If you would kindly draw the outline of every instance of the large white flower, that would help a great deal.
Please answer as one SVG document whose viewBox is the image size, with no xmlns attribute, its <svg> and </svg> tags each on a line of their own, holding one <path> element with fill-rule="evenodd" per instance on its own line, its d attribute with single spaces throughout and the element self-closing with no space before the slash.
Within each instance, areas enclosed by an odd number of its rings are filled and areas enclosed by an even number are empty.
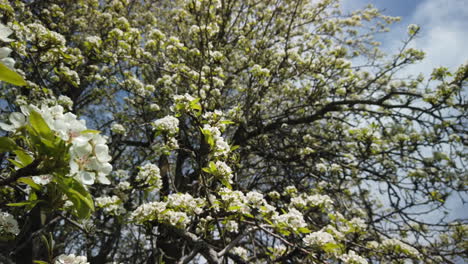
<svg viewBox="0 0 468 264">
<path fill-rule="evenodd" d="M 105 144 L 105 138 L 98 134 L 84 133 L 79 136 L 74 138 L 72 142 L 72 146 L 70 149 L 71 158 L 70 159 L 70 174 L 76 176 L 82 183 L 89 185 L 93 184 L 97 177 L 97 181 L 103 184 L 110 184 L 109 180 L 105 177 L 111 172 L 113 166 L 108 162 L 112 159 L 108 153 L 108 148 Z"/>
<path fill-rule="evenodd" d="M 77 119 L 76 115 L 68 112 L 64 113 L 63 107 L 59 105 L 50 107 L 43 105 L 39 108 L 33 105 L 28 106 L 21 106 L 22 113 L 11 113 L 9 119 L 11 124 L 8 124 L 0 122 L 0 128 L 6 131 L 15 131 L 26 124 L 31 111 L 34 111 L 40 114 L 52 131 L 63 140 L 71 144 L 69 151 L 70 155 L 70 163 L 69 161 L 70 171 L 69 176 L 74 177 L 84 184 L 90 185 L 97 181 L 103 184 L 110 184 L 110 181 L 105 177 L 111 172 L 112 168 L 110 163 L 111 159 L 105 137 L 94 131 L 87 131 L 86 121 Z M 46 184 L 42 179 L 34 178 L 39 182 Z"/>
</svg>

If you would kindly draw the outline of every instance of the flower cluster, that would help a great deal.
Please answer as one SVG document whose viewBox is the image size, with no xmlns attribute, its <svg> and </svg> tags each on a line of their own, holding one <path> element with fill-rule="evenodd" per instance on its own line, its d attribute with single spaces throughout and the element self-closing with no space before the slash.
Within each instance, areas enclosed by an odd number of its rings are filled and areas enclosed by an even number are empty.
<svg viewBox="0 0 468 264">
<path fill-rule="evenodd" d="M 97 131 L 87 130 L 86 124 L 85 120 L 78 120 L 76 116 L 70 112 L 64 113 L 63 107 L 59 105 L 50 107 L 43 105 L 39 108 L 33 105 L 28 106 L 21 106 L 22 113 L 16 112 L 10 114 L 9 118 L 10 124 L 0 122 L 0 126 L 3 130 L 15 132 L 22 127 L 28 124 L 31 111 L 39 113 L 52 131 L 63 140 L 70 144 L 69 152 L 70 154 L 70 159 L 69 163 L 70 169 L 69 175 L 74 177 L 84 184 L 90 185 L 94 184 L 95 180 L 103 184 L 109 184 L 110 182 L 106 177 L 111 171 L 113 166 L 108 162 L 112 159 L 108 153 L 108 148 L 105 137 L 100 135 Z"/>
<path fill-rule="evenodd" d="M 153 125 L 155 129 L 159 131 L 164 132 L 170 135 L 175 135 L 178 131 L 179 120 L 176 117 L 172 116 L 167 116 L 165 117 L 157 120 L 153 122 Z"/>
<path fill-rule="evenodd" d="M 307 225 L 301 212 L 294 208 L 289 208 L 289 212 L 279 215 L 275 215 L 271 218 L 277 227 L 283 228 L 285 227 L 292 230 L 297 232 L 301 228 L 305 228 Z"/>
<path fill-rule="evenodd" d="M 68 255 L 62 254 L 56 258 L 54 264 L 89 264 L 86 257 L 82 256 L 76 256 L 73 254 Z"/>
<path fill-rule="evenodd" d="M 103 208 L 105 212 L 111 214 L 116 215 L 120 215 L 126 211 L 124 207 L 123 206 L 122 202 L 119 197 L 118 197 L 114 195 L 112 196 L 107 196 L 97 197 L 95 200 L 97 206 Z"/>
<path fill-rule="evenodd" d="M 123 125 L 118 123 L 114 123 L 111 127 L 111 131 L 116 134 L 122 135 L 126 135 L 126 129 Z"/>
<path fill-rule="evenodd" d="M 168 197 L 166 202 L 154 202 L 143 204 L 136 209 L 131 215 L 132 220 L 138 223 L 143 223 L 147 221 L 152 221 L 156 220 L 159 222 L 174 226 L 180 228 L 185 229 L 190 222 L 190 216 L 201 214 L 206 204 L 204 200 L 200 198 L 195 198 L 188 194 L 170 194 Z"/>
<path fill-rule="evenodd" d="M 94 133 L 82 133 L 77 139 L 72 141 L 72 146 L 70 149 L 71 158 L 70 163 L 70 174 L 77 178 L 83 183 L 89 185 L 93 184 L 96 178 L 101 184 L 110 184 L 110 181 L 105 177 L 111 172 L 112 168 L 109 162 L 111 158 L 108 153 L 108 148 L 106 144 L 106 139 L 101 135 Z"/>
<path fill-rule="evenodd" d="M 240 191 L 234 191 L 225 187 L 220 189 L 219 193 L 221 196 L 221 201 L 223 206 L 227 211 L 245 214 L 251 214 L 251 208 L 257 210 L 263 214 L 277 214 L 274 207 L 267 203 L 262 194 L 255 191 L 252 191 L 245 194 Z"/>
<path fill-rule="evenodd" d="M 310 246 L 315 246 L 313 245 L 321 246 L 325 245 L 329 243 L 335 243 L 334 237 L 329 233 L 322 231 L 318 231 L 308 234 L 303 240 L 305 245 Z"/>
<path fill-rule="evenodd" d="M 240 191 L 234 191 L 230 189 L 226 188 L 222 188 L 219 192 L 221 196 L 221 200 L 223 204 L 227 209 L 227 211 L 240 213 L 245 214 L 246 214 L 250 213 L 250 209 L 248 205 L 246 203 L 245 194 Z"/>
<path fill-rule="evenodd" d="M 14 235 L 18 235 L 20 231 L 18 225 L 18 223 L 14 217 L 10 214 L 6 212 L 1 212 L 0 210 L 0 236 L 6 235 L 9 236 Z"/>
<path fill-rule="evenodd" d="M 345 254 L 340 257 L 343 262 L 347 264 L 368 264 L 367 260 L 362 257 L 358 255 L 353 251 L 351 250 L 347 253 L 349 254 Z"/>
<path fill-rule="evenodd" d="M 419 251 L 413 247 L 397 239 L 391 238 L 393 239 L 385 239 L 381 244 L 381 249 L 391 252 L 396 253 L 401 253 L 408 256 L 418 258 L 420 255 Z"/>
<path fill-rule="evenodd" d="M 225 162 L 221 161 L 216 161 L 215 166 L 216 166 L 216 170 L 219 176 L 226 180 L 230 183 L 232 183 L 232 170 Z"/>
<path fill-rule="evenodd" d="M 185 95 L 175 95 L 173 96 L 174 102 L 174 112 L 175 110 L 176 114 L 180 114 L 183 112 L 187 111 L 191 111 L 192 107 L 191 106 L 192 103 L 196 102 L 197 99 L 187 93 L 183 94 Z"/>
<path fill-rule="evenodd" d="M 333 202 L 329 196 L 325 195 L 316 194 L 314 195 L 301 194 L 301 195 L 291 198 L 291 204 L 298 208 L 313 207 L 320 207 L 329 208 L 332 206 Z"/>
<path fill-rule="evenodd" d="M 178 210 L 182 210 L 188 212 L 192 214 L 200 214 L 203 212 L 203 208 L 206 204 L 204 199 L 192 197 L 190 194 L 184 193 L 176 193 L 168 196 L 167 202 L 167 206 L 174 209 Z"/>
<path fill-rule="evenodd" d="M 238 223 L 235 221 L 234 221 L 231 220 L 226 222 L 225 227 L 228 232 L 233 232 L 237 233 L 238 231 Z"/>
<path fill-rule="evenodd" d="M 247 260 L 248 258 L 248 252 L 245 248 L 241 247 L 235 247 L 230 251 L 234 254 L 235 254 L 244 260 Z"/>
<path fill-rule="evenodd" d="M 221 135 L 221 131 L 216 127 L 212 127 L 211 125 L 205 124 L 203 128 L 203 133 L 204 131 L 205 136 L 211 137 L 213 141 L 213 151 L 215 156 L 226 156 L 230 151 L 230 147 Z"/>
<path fill-rule="evenodd" d="M 160 189 L 162 186 L 162 181 L 159 168 L 155 165 L 151 163 L 149 163 L 139 168 L 141 169 L 140 170 L 136 177 L 136 181 L 148 186 L 150 186 L 147 188 L 154 189 Z"/>
</svg>

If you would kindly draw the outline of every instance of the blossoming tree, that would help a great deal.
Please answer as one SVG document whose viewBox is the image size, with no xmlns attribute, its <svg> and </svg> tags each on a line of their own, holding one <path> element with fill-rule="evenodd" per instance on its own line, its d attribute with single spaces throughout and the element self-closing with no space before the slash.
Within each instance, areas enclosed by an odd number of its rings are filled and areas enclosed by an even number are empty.
<svg viewBox="0 0 468 264">
<path fill-rule="evenodd" d="M 0 263 L 302 263 L 453 263 L 466 257 L 466 219 L 447 219 L 443 214 L 448 198 L 466 198 L 466 96 L 467 64 L 454 71 L 437 67 L 431 76 L 405 76 L 405 68 L 423 59 L 424 53 L 409 46 L 421 29 L 411 24 L 400 51 L 389 56 L 381 52 L 374 37 L 399 19 L 383 15 L 372 6 L 350 13 L 342 13 L 338 0 L 190 0 L 160 1 L 36 0 L 12 1 L 0 0 L 0 62 L 2 133 L 0 140 Z"/>
</svg>

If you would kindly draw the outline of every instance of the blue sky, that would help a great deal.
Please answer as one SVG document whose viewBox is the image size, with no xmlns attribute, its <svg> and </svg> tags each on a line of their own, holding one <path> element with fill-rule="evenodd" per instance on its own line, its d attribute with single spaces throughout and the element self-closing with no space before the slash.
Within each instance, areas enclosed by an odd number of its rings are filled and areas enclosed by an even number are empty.
<svg viewBox="0 0 468 264">
<path fill-rule="evenodd" d="M 384 13 L 388 15 L 405 17 L 409 17 L 416 8 L 418 4 L 424 2 L 424 0 L 370 0 L 366 1 L 358 0 L 357 3 L 363 3 L 365 4 L 370 3 L 382 10 L 384 10 Z M 347 2 L 354 1 L 352 0 Z"/>
<path fill-rule="evenodd" d="M 406 36 L 406 29 L 409 24 L 417 24 L 421 26 L 421 33 L 413 43 L 413 46 L 426 52 L 426 60 L 423 62 L 410 68 L 408 73 L 417 74 L 421 72 L 427 75 L 431 72 L 434 67 L 445 66 L 453 70 L 458 66 L 468 62 L 468 48 L 466 48 L 468 41 L 468 1 L 464 0 L 342 0 L 344 9 L 350 11 L 359 8 L 361 8 L 369 3 L 384 11 L 383 13 L 387 15 L 398 16 L 402 18 L 401 22 L 393 25 L 389 33 L 379 39 L 383 44 L 382 48 L 389 52 L 394 52 L 401 46 L 401 42 Z"/>
<path fill-rule="evenodd" d="M 464 0 L 342 0 L 343 8 L 346 11 L 350 11 L 364 7 L 368 4 L 372 4 L 379 9 L 383 10 L 384 15 L 399 16 L 403 19 L 398 23 L 392 26 L 391 31 L 379 39 L 382 43 L 382 49 L 390 53 L 395 53 L 401 45 L 402 41 L 407 37 L 406 31 L 409 24 L 417 24 L 421 27 L 421 31 L 419 35 L 412 44 L 413 47 L 423 50 L 426 54 L 426 59 L 421 63 L 412 66 L 405 70 L 404 75 L 411 74 L 415 75 L 422 73 L 426 76 L 431 73 L 432 69 L 439 66 L 444 66 L 454 70 L 462 64 L 468 63 L 468 1 Z M 448 202 L 448 206 L 450 211 L 449 218 L 454 219 L 459 218 L 468 219 L 468 205 L 463 205 L 458 197 L 451 197 Z M 465 199 L 468 198 L 465 194 Z"/>
</svg>

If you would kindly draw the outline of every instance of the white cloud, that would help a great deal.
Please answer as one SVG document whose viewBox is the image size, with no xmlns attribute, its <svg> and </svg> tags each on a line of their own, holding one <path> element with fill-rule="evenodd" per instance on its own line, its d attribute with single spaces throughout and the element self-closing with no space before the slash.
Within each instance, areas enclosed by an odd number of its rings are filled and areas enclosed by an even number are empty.
<svg viewBox="0 0 468 264">
<path fill-rule="evenodd" d="M 426 76 L 431 73 L 433 68 L 441 66 L 445 66 L 453 70 L 458 66 L 468 62 L 468 49 L 465 47 L 468 42 L 468 3 L 464 0 L 422 0 L 415 8 L 414 3 L 409 3 L 406 1 L 397 1 L 400 3 L 390 3 L 392 8 L 391 13 L 396 14 L 410 13 L 410 15 L 402 17 L 402 21 L 392 26 L 391 31 L 383 36 L 378 36 L 378 40 L 382 42 L 382 49 L 389 54 L 395 54 L 402 47 L 402 41 L 407 38 L 407 26 L 410 24 L 417 24 L 421 26 L 421 32 L 410 46 L 423 50 L 426 54 L 426 59 L 422 62 L 409 68 L 405 71 L 405 75 L 410 74 L 416 75 L 422 73 Z M 362 8 L 370 3 L 380 9 L 387 8 L 385 1 L 371 0 L 342 0 L 343 11 L 347 12 Z M 408 12 L 405 8 L 414 8 L 413 12 Z"/>
<path fill-rule="evenodd" d="M 423 74 L 427 77 L 435 67 L 444 66 L 454 71 L 460 65 L 468 62 L 468 50 L 467 46 L 468 40 L 468 2 L 465 0 L 423 0 L 417 5 L 412 12 L 404 11 L 411 14 L 405 17 L 402 17 L 402 21 L 394 25 L 389 33 L 379 37 L 378 40 L 382 42 L 382 49 L 389 54 L 395 54 L 402 46 L 402 41 L 408 37 L 407 32 L 407 26 L 410 24 L 417 24 L 421 26 L 421 30 L 417 37 L 410 46 L 422 50 L 426 53 L 426 58 L 420 63 L 410 66 L 400 73 L 402 76 Z M 463 203 L 457 195 L 451 195 L 447 201 L 446 206 L 449 213 L 448 219 L 452 220 L 457 219 L 467 219 L 468 205 Z M 376 4 L 378 0 L 343 0 L 342 8 L 346 11 L 352 11 L 363 7 L 369 3 L 373 3 L 378 8 L 384 8 Z M 442 212 L 438 211 L 424 217 L 435 221 L 444 216 Z M 406 8 L 405 1 L 401 1 L 401 9 Z M 394 14 L 398 14 L 398 10 L 392 10 Z M 466 199 L 468 198 L 465 194 L 461 195 Z"/>
<path fill-rule="evenodd" d="M 421 72 L 428 75 L 434 67 L 445 66 L 453 70 L 458 66 L 468 61 L 468 49 L 465 47 L 468 42 L 468 30 L 466 26 L 468 19 L 468 4 L 463 2 L 463 0 L 427 0 L 418 5 L 411 17 L 403 20 L 406 25 L 412 23 L 420 25 L 422 29 L 419 37 L 414 41 L 413 46 L 426 52 L 426 59 L 421 63 L 412 67 L 410 71 L 414 73 Z M 396 31 L 402 32 L 401 29 Z"/>
<path fill-rule="evenodd" d="M 421 31 L 418 37 L 414 40 L 410 46 L 423 50 L 426 54 L 425 60 L 406 69 L 403 74 L 406 75 L 410 74 L 415 75 L 422 73 L 427 76 L 431 73 L 433 68 L 443 66 L 455 71 L 457 67 L 468 62 L 468 49 L 465 47 L 468 42 L 468 27 L 466 26 L 468 19 L 468 4 L 461 0 L 427 0 L 421 2 L 415 9 L 411 16 L 403 19 L 399 26 L 395 27 L 383 42 L 385 50 L 394 52 L 401 47 L 401 42 L 406 34 L 406 29 L 408 24 L 417 24 L 421 26 Z M 459 218 L 466 218 L 468 206 L 464 205 L 459 197 L 451 196 L 447 202 L 446 205 L 449 212 L 448 219 L 453 220 Z M 439 211 L 425 217 L 436 219 L 443 217 L 442 213 Z M 462 195 L 467 199 L 466 195 Z"/>
</svg>

